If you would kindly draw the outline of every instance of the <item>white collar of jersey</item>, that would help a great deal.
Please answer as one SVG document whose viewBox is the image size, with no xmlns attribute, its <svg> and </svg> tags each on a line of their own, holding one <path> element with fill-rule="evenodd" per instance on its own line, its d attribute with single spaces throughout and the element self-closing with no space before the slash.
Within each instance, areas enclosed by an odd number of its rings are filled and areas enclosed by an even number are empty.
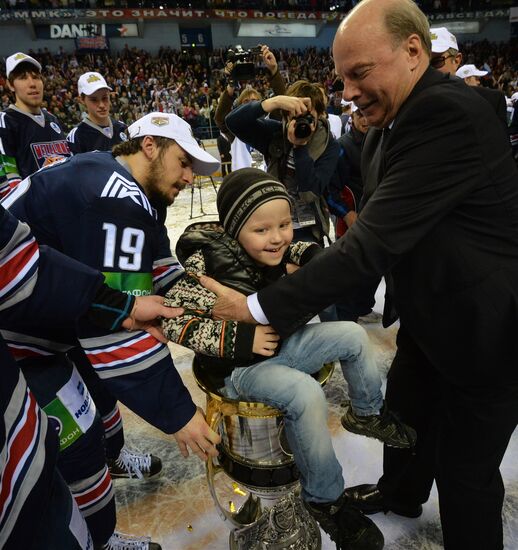
<svg viewBox="0 0 518 550">
<path fill-rule="evenodd" d="M 14 110 L 19 113 L 29 117 L 35 122 L 41 126 L 42 127 L 46 126 L 45 125 L 45 118 L 43 108 L 42 111 L 41 109 L 39 114 L 34 114 L 23 110 L 13 104 L 10 104 L 9 107 L 10 109 Z"/>
<path fill-rule="evenodd" d="M 119 156 L 118 156 L 114 159 L 132 176 L 133 176 L 131 168 L 128 163 Z"/>
<path fill-rule="evenodd" d="M 88 125 L 97 130 L 110 139 L 113 137 L 113 126 L 111 118 L 109 120 L 109 126 L 104 127 L 100 126 L 92 121 L 88 118 L 89 117 L 85 118 L 83 122 Z"/>
</svg>

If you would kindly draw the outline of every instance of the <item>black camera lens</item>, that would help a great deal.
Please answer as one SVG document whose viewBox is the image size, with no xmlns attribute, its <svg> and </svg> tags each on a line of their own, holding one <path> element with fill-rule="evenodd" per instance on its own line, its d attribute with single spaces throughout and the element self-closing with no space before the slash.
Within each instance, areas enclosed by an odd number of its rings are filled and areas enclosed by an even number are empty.
<svg viewBox="0 0 518 550">
<path fill-rule="evenodd" d="M 310 136 L 312 132 L 311 126 L 314 121 L 314 117 L 310 114 L 305 115 L 301 115 L 295 119 L 295 123 L 294 134 L 296 138 L 300 139 L 304 139 Z"/>
</svg>

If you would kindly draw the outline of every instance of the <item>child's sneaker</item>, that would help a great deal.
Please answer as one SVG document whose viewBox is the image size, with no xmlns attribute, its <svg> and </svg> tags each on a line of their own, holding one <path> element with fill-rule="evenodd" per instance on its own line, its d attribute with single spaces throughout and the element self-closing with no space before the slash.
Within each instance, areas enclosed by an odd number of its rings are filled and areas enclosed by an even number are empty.
<svg viewBox="0 0 518 550">
<path fill-rule="evenodd" d="M 402 422 L 384 405 L 379 415 L 360 416 L 354 413 L 350 402 L 345 405 L 345 412 L 341 420 L 343 427 L 350 432 L 374 438 L 379 440 L 391 447 L 404 448 L 411 448 L 415 446 L 417 435 L 415 430 Z"/>
<path fill-rule="evenodd" d="M 125 447 L 123 447 L 117 459 L 107 459 L 109 471 L 112 478 L 136 478 L 140 479 L 153 477 L 160 472 L 162 468 L 162 464 L 160 458 L 147 453 L 145 454 L 136 452 Z"/>
<path fill-rule="evenodd" d="M 157 543 L 151 541 L 150 537 L 146 536 L 137 536 L 129 535 L 118 532 L 114 532 L 107 543 L 101 547 L 104 550 L 162 550 L 162 547 Z"/>
<path fill-rule="evenodd" d="M 316 519 L 323 531 L 325 531 L 336 545 L 336 550 L 381 550 L 384 545 L 384 537 L 376 525 L 360 511 L 354 508 L 347 502 L 347 499 L 343 493 L 336 502 L 327 504 L 320 504 L 309 502 L 304 503 L 310 514 Z"/>
</svg>

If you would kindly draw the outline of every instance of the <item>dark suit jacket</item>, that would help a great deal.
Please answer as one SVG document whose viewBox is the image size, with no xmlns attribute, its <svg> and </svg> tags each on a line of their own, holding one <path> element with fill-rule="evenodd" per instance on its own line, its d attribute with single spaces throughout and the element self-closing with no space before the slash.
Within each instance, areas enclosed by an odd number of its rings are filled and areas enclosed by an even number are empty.
<svg viewBox="0 0 518 550">
<path fill-rule="evenodd" d="M 388 137 L 383 139 L 378 166 L 372 165 L 363 178 L 375 178 L 379 183 L 357 221 L 345 236 L 296 273 L 259 292 L 259 301 L 268 319 L 282 337 L 292 333 L 313 314 L 349 295 L 368 281 L 374 282 L 383 274 L 390 273 L 394 282 L 393 297 L 402 323 L 432 363 L 455 383 L 496 384 L 518 380 L 518 173 L 506 141 L 507 137 L 488 102 L 459 80 L 445 78 L 435 70 L 428 69 L 399 111 Z M 365 158 L 371 158 L 382 132 L 376 131 L 376 140 L 364 145 Z"/>
<path fill-rule="evenodd" d="M 503 124 L 506 131 L 508 126 L 507 121 L 507 106 L 505 97 L 504 93 L 499 90 L 492 89 L 478 86 L 472 88 L 488 101 L 495 111 L 499 119 Z"/>
</svg>

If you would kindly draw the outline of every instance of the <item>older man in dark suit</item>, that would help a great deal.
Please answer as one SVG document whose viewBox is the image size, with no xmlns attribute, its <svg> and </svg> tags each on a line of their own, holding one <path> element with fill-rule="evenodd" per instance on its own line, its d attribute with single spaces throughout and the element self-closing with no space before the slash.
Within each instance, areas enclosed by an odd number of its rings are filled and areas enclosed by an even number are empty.
<svg viewBox="0 0 518 550">
<path fill-rule="evenodd" d="M 355 101 L 371 127 L 363 154 L 371 161 L 364 177 L 369 178 L 374 192 L 358 219 L 346 235 L 302 269 L 247 299 L 255 320 L 269 322 L 283 337 L 293 332 L 313 314 L 385 273 L 390 291 L 384 315 L 385 326 L 399 316 L 398 350 L 388 377 L 387 403 L 419 432 L 416 453 L 384 448 L 384 474 L 376 486 L 360 486 L 349 491 L 352 501 L 366 512 L 391 511 L 412 517 L 419 515 L 435 478 L 437 484 L 445 549 L 495 550 L 503 547 L 501 512 L 504 492 L 499 466 L 518 419 L 518 173 L 502 129 L 490 104 L 459 79 L 447 78 L 429 66 L 431 49 L 428 21 L 411 0 L 363 0 L 347 17 L 338 29 L 333 49 L 337 72 L 345 82 L 344 99 Z M 221 297 L 214 315 L 252 319 L 245 299 L 206 281 Z"/>
</svg>

